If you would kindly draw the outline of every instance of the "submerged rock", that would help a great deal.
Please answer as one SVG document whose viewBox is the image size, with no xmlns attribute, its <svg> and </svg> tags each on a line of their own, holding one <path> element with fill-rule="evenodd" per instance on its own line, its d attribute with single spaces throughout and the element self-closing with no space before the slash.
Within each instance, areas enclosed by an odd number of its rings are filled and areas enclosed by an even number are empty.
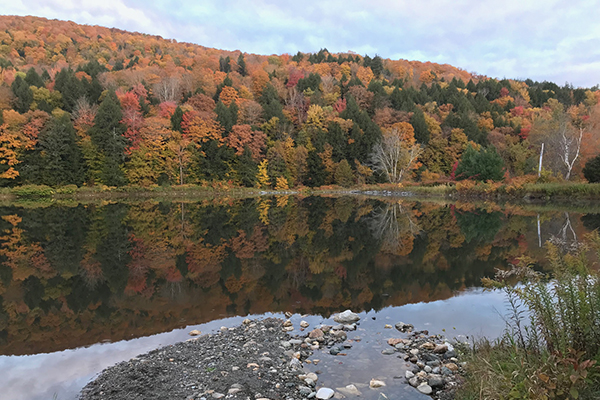
<svg viewBox="0 0 600 400">
<path fill-rule="evenodd" d="M 337 314 L 333 317 L 334 321 L 338 323 L 345 324 L 352 323 L 357 321 L 361 318 L 358 315 L 350 310 L 347 310 L 343 312 L 338 314 Z"/>
</svg>

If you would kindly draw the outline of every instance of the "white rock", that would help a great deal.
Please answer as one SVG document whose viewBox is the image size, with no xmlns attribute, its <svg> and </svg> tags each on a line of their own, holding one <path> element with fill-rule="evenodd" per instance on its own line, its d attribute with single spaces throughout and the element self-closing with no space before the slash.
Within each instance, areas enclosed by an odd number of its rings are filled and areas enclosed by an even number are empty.
<svg viewBox="0 0 600 400">
<path fill-rule="evenodd" d="M 334 396 L 335 393 L 334 390 L 324 387 L 322 388 L 321 388 L 317 391 L 316 398 L 322 400 L 327 400 Z"/>
<path fill-rule="evenodd" d="M 315 382 L 319 381 L 318 380 L 318 378 L 317 374 L 311 372 L 311 373 L 306 374 L 306 377 L 314 381 Z"/>
<path fill-rule="evenodd" d="M 336 390 L 342 393 L 350 396 L 352 395 L 356 396 L 360 396 L 362 393 L 358 390 L 356 386 L 352 384 L 351 384 L 341 388 L 336 388 Z"/>
<path fill-rule="evenodd" d="M 385 382 L 376 379 L 372 379 L 369 386 L 372 388 L 377 388 L 381 387 L 386 386 Z"/>
<path fill-rule="evenodd" d="M 303 320 L 303 321 L 300 322 L 300 326 L 303 328 L 307 328 L 309 325 L 309 323 L 308 322 Z"/>
<path fill-rule="evenodd" d="M 360 318 L 355 312 L 354 314 L 351 310 L 347 310 L 343 312 L 338 314 L 337 314 L 333 317 L 334 321 L 338 323 L 351 323 L 359 320 Z"/>
<path fill-rule="evenodd" d="M 408 370 L 405 373 L 405 378 L 408 380 L 414 377 L 415 376 L 413 372 Z"/>
<path fill-rule="evenodd" d="M 427 395 L 431 394 L 433 391 L 432 389 L 428 384 L 423 382 L 423 383 L 418 386 L 417 389 L 420 392 Z"/>
</svg>

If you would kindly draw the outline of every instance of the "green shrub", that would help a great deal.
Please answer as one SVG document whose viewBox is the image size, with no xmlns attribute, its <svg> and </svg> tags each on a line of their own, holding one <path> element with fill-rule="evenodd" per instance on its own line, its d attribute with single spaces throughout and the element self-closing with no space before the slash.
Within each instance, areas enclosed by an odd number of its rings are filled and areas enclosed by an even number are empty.
<svg viewBox="0 0 600 400">
<path fill-rule="evenodd" d="M 35 198 L 50 197 L 54 194 L 54 190 L 51 187 L 43 185 L 25 185 L 16 187 L 11 190 L 11 193 L 15 195 L 20 198 Z"/>
</svg>

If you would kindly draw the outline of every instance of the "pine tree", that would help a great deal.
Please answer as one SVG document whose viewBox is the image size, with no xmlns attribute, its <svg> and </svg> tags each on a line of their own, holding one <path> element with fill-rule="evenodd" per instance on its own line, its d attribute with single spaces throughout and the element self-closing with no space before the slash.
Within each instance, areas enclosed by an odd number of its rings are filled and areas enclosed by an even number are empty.
<svg viewBox="0 0 600 400">
<path fill-rule="evenodd" d="M 43 87 L 44 87 L 44 82 L 42 79 L 33 67 L 27 71 L 25 78 L 25 83 L 26 81 L 29 86 L 34 86 L 38 88 Z"/>
<path fill-rule="evenodd" d="M 243 54 L 240 54 L 237 61 L 238 67 L 238 73 L 243 76 L 247 76 L 248 74 L 247 68 Z"/>
<path fill-rule="evenodd" d="M 423 111 L 419 108 L 416 108 L 410 121 L 414 129 L 415 134 L 415 138 L 417 142 L 425 145 L 429 142 L 430 134 L 428 126 L 425 119 Z"/>
<path fill-rule="evenodd" d="M 237 159 L 235 165 L 235 169 L 237 177 L 240 182 L 243 186 L 249 187 L 253 187 L 256 182 L 258 171 L 258 167 L 256 163 L 252 157 L 252 153 L 247 145 L 245 147 L 243 153 Z"/>
<path fill-rule="evenodd" d="M 491 146 L 489 148 L 478 150 L 469 145 L 463 154 L 454 175 L 459 179 L 473 179 L 481 181 L 493 180 L 496 181 L 502 180 L 503 176 L 504 162 L 502 158 L 496 151 L 495 147 Z"/>
<path fill-rule="evenodd" d="M 320 157 L 316 151 L 312 150 L 313 151 L 309 151 L 307 161 L 307 172 L 304 183 L 308 186 L 312 187 L 316 187 L 324 185 L 328 174 L 326 170 Z"/>
<path fill-rule="evenodd" d="M 349 187 L 353 185 L 355 181 L 355 178 L 352 170 L 347 160 L 343 159 L 336 167 L 334 174 L 335 183 L 344 187 Z"/>
<path fill-rule="evenodd" d="M 119 101 L 114 92 L 110 92 L 105 98 L 101 104 L 94 120 L 94 126 L 90 131 L 92 142 L 103 156 L 101 179 L 104 184 L 111 186 L 120 186 L 125 184 L 125 177 L 122 167 L 124 160 L 124 151 L 128 143 L 127 139 L 122 135 L 127 128 L 121 123 L 122 117 L 122 112 L 120 106 Z"/>
<path fill-rule="evenodd" d="M 27 83 L 20 77 L 22 76 L 17 76 L 13 82 L 11 86 L 12 91 L 14 95 L 13 105 L 16 111 L 22 113 L 26 113 L 30 108 L 31 104 L 33 101 L 33 93 L 31 89 Z"/>
</svg>

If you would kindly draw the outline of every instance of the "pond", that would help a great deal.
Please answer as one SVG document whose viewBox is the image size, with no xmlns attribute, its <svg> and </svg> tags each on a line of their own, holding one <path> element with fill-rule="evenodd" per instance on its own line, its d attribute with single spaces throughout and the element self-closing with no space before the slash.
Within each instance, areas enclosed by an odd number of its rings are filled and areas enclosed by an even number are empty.
<svg viewBox="0 0 600 400">
<path fill-rule="evenodd" d="M 450 336 L 498 336 L 503 330 L 504 299 L 500 293 L 482 291 L 479 281 L 524 255 L 533 258 L 538 269 L 545 269 L 543 242 L 553 237 L 569 243 L 600 225 L 598 214 L 584 214 L 569 207 L 433 201 L 352 196 L 338 197 L 296 197 L 282 196 L 241 199 L 222 198 L 197 202 L 126 201 L 122 202 L 6 205 L 0 207 L 0 382 L 5 399 L 74 399 L 85 384 L 106 367 L 152 349 L 186 339 L 188 330 L 199 329 L 204 333 L 239 324 L 245 315 L 261 316 L 293 313 L 292 321 L 308 320 L 312 325 L 328 320 L 332 313 L 348 309 L 361 313 L 361 325 L 356 334 L 364 338 L 343 361 L 323 359 L 323 381 L 337 387 L 369 379 L 397 367 L 381 361 L 381 345 L 392 333 L 382 327 L 403 320 L 417 327 Z"/>
</svg>

